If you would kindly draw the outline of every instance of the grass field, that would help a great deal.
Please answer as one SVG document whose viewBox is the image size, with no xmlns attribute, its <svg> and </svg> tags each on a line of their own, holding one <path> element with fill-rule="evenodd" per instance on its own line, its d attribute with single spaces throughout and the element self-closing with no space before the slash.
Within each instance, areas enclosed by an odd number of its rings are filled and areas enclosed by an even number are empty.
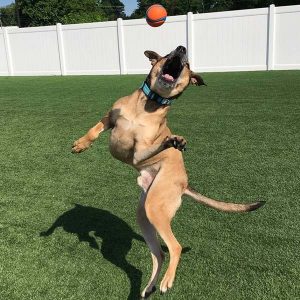
<svg viewBox="0 0 300 300">
<path fill-rule="evenodd" d="M 71 155 L 71 143 L 79 137 L 103 115 L 117 98 L 130 93 L 141 84 L 145 76 L 87 76 L 83 77 L 0 78 L 0 299 L 8 300 L 17 299 L 76 299 L 136 299 L 151 273 L 151 258 L 135 220 L 135 212 L 140 191 L 136 183 L 136 171 L 110 157 L 108 150 L 108 133 L 95 143 L 93 148 L 79 155 Z M 260 199 L 268 202 L 262 209 L 248 214 L 229 214 L 217 212 L 185 198 L 173 222 L 174 233 L 185 249 L 180 265 L 174 287 L 163 299 L 300 299 L 300 208 L 300 71 L 203 74 L 208 87 L 191 87 L 174 104 L 169 116 L 169 125 L 176 134 L 183 135 L 188 141 L 188 151 L 184 154 L 191 185 L 200 192 L 218 199 L 246 202 Z M 157 292 L 151 299 L 162 299 Z"/>
</svg>

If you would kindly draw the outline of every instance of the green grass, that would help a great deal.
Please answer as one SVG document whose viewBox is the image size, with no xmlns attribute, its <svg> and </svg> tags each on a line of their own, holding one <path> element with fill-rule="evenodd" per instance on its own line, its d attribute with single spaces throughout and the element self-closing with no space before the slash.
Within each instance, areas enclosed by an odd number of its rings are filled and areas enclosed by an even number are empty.
<svg viewBox="0 0 300 300">
<path fill-rule="evenodd" d="M 104 134 L 92 149 L 80 155 L 72 155 L 70 151 L 72 142 L 79 137 L 103 115 L 117 98 L 130 93 L 141 84 L 144 76 L 89 76 L 83 77 L 0 78 L 0 299 L 111 299 L 136 299 L 139 292 L 146 283 L 151 271 L 151 261 L 148 249 L 141 237 L 134 217 L 140 191 L 136 184 L 136 171 L 110 157 L 108 149 L 108 134 Z M 283 71 L 279 72 L 267 72 L 203 74 L 208 87 L 191 87 L 174 104 L 169 116 L 169 125 L 174 133 L 185 136 L 188 141 L 188 150 L 184 155 L 191 186 L 203 193 L 214 198 L 244 202 L 260 199 L 267 201 L 266 207 L 248 214 L 227 214 L 208 209 L 186 198 L 172 223 L 175 234 L 187 251 L 183 254 L 174 287 L 163 299 L 299 299 L 300 291 L 300 212 L 299 205 L 300 181 L 300 71 Z M 151 299 L 162 299 L 157 292 Z"/>
</svg>

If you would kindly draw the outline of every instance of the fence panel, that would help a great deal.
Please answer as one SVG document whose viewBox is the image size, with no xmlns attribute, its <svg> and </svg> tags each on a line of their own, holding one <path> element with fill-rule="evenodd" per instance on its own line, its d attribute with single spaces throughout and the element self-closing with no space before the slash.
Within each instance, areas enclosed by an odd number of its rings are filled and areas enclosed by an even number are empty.
<svg viewBox="0 0 300 300">
<path fill-rule="evenodd" d="M 300 69 L 300 5 L 297 6 L 283 7 L 276 8 L 275 21 L 275 30 L 276 34 L 275 39 L 275 69 Z"/>
<path fill-rule="evenodd" d="M 196 71 L 226 71 L 249 70 L 265 70 L 267 62 L 268 15 L 268 8 L 260 9 L 207 14 L 194 16 L 194 62 Z"/>
<path fill-rule="evenodd" d="M 117 22 L 113 22 L 93 23 L 89 24 L 67 25 L 62 26 L 64 44 L 66 73 L 71 75 L 86 74 L 120 74 L 119 50 L 118 45 Z"/>
<path fill-rule="evenodd" d="M 60 70 L 56 26 L 44 26 L 46 27 L 26 28 L 9 29 L 8 34 L 10 42 L 12 62 L 12 66 L 14 75 L 57 75 L 61 74 Z"/>
<path fill-rule="evenodd" d="M 1 29 L 0 32 L 0 76 L 5 76 L 9 75 L 8 70 L 8 66 L 6 53 L 5 48 L 4 34 Z"/>
</svg>

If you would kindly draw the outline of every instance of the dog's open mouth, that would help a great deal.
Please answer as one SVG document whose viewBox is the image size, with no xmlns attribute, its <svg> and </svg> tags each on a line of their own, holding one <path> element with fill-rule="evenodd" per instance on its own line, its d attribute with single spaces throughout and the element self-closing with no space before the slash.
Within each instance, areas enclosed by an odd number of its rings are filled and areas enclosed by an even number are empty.
<svg viewBox="0 0 300 300">
<path fill-rule="evenodd" d="M 162 71 L 159 78 L 160 83 L 163 83 L 165 87 L 166 86 L 173 86 L 179 77 L 183 69 L 183 64 L 182 66 L 181 58 L 178 56 L 174 56 L 174 57 L 167 59 L 162 69 Z"/>
</svg>

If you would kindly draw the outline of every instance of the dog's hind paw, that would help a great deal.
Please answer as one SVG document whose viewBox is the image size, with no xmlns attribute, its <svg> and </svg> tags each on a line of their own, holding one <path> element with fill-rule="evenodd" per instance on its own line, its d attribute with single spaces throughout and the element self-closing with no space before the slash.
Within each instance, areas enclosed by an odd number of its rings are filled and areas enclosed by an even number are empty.
<svg viewBox="0 0 300 300">
<path fill-rule="evenodd" d="M 152 294 L 156 291 L 156 287 L 154 285 L 150 291 L 147 291 L 147 288 L 144 290 L 140 298 L 141 299 L 146 299 Z"/>
</svg>

